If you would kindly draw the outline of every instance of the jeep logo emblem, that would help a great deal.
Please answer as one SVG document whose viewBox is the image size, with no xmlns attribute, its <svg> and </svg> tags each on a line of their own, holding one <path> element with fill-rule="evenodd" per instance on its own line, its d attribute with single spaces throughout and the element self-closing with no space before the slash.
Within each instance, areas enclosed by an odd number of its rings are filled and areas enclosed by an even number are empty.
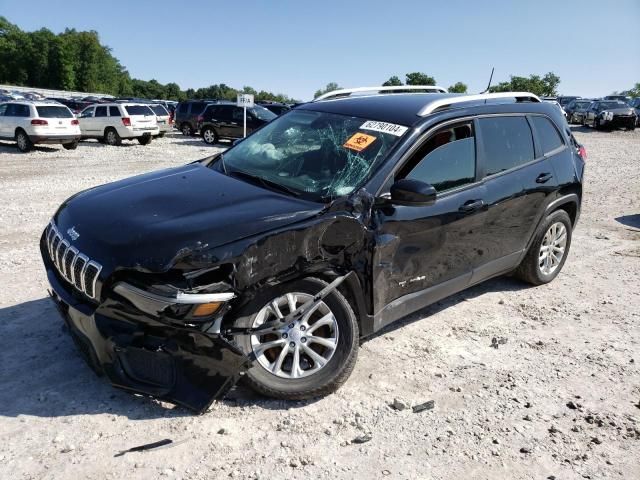
<svg viewBox="0 0 640 480">
<path fill-rule="evenodd" d="M 73 226 L 67 230 L 67 234 L 68 234 L 72 241 L 75 241 L 78 237 L 79 239 L 80 234 L 76 231 L 74 226 Z"/>
</svg>

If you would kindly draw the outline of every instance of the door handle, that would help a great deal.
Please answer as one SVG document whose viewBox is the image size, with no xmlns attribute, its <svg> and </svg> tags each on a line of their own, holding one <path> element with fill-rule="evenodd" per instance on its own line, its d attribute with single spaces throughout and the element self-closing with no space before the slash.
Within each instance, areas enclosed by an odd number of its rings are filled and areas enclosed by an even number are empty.
<svg viewBox="0 0 640 480">
<path fill-rule="evenodd" d="M 536 179 L 536 183 L 545 183 L 550 180 L 553 176 L 551 173 L 545 172 L 547 173 L 541 173 Z"/>
<path fill-rule="evenodd" d="M 470 213 L 478 210 L 484 207 L 485 206 L 485 202 L 481 199 L 477 200 L 469 200 L 459 207 L 459 211 L 463 212 L 464 213 Z"/>
</svg>

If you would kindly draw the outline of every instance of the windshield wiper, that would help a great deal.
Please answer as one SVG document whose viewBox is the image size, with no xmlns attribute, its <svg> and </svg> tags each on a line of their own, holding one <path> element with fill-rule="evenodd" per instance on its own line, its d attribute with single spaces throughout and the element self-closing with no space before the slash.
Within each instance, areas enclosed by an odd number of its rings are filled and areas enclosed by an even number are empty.
<svg viewBox="0 0 640 480">
<path fill-rule="evenodd" d="M 277 190 L 297 197 L 301 195 L 301 192 L 295 190 L 284 185 L 272 181 L 259 176 L 242 171 L 238 170 L 231 170 L 226 173 L 231 176 L 235 176 L 247 179 L 254 182 L 257 182 L 268 188 Z"/>
</svg>

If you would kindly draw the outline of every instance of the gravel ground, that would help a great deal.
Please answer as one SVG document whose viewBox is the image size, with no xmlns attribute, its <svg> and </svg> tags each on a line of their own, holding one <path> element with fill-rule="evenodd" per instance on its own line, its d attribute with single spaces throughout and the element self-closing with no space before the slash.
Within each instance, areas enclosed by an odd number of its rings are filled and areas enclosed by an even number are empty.
<svg viewBox="0 0 640 480">
<path fill-rule="evenodd" d="M 640 131 L 597 132 L 577 128 L 576 135 L 589 151 L 582 216 L 574 236 L 570 256 L 560 276 L 550 285 L 532 288 L 511 278 L 498 278 L 442 301 L 364 343 L 353 376 L 336 394 L 311 402 L 283 402 L 260 398 L 241 385 L 203 416 L 194 416 L 183 409 L 116 390 L 94 375 L 79 356 L 52 304 L 46 298 L 47 283 L 37 248 L 39 235 L 57 206 L 75 191 L 142 172 L 183 164 L 216 151 L 198 139 L 170 136 L 145 147 L 130 143 L 118 148 L 85 141 L 75 152 L 46 146 L 22 155 L 9 143 L 0 143 L 0 423 L 0 479 L 243 478 L 450 478 L 509 479 L 640 478 L 640 201 Z M 166 438 L 182 443 L 166 449 L 113 457 L 118 451 Z M 435 400 L 435 408 L 415 414 L 409 406 Z"/>
</svg>

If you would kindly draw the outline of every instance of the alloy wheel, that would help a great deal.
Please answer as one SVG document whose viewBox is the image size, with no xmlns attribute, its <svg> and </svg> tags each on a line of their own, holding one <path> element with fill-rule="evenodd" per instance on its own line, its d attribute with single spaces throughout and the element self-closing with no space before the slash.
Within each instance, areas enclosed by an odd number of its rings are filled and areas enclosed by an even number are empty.
<svg viewBox="0 0 640 480">
<path fill-rule="evenodd" d="M 272 374 L 282 378 L 295 379 L 309 376 L 316 373 L 325 367 L 334 355 L 338 344 L 338 325 L 334 314 L 324 302 L 320 302 L 300 319 L 292 322 L 273 333 L 250 335 L 250 341 L 252 350 L 260 366 Z M 262 308 L 255 317 L 253 328 L 270 321 L 281 319 L 313 298 L 311 294 L 291 292 L 276 298 Z"/>
<path fill-rule="evenodd" d="M 107 142 L 109 145 L 113 145 L 116 143 L 116 139 L 115 132 L 114 132 L 110 130 L 107 134 Z"/>
<path fill-rule="evenodd" d="M 545 275 L 551 275 L 560 265 L 565 254 L 567 239 L 567 231 L 565 225 L 561 222 L 556 222 L 549 227 L 542 241 L 539 252 L 539 260 L 538 264 L 541 272 Z"/>
<path fill-rule="evenodd" d="M 206 143 L 211 144 L 213 144 L 215 141 L 215 134 L 212 130 L 208 129 L 204 131 L 203 137 Z"/>
<path fill-rule="evenodd" d="M 19 133 L 16 140 L 17 141 L 17 145 L 20 150 L 25 150 L 27 147 L 27 140 L 26 136 L 22 133 Z"/>
</svg>

